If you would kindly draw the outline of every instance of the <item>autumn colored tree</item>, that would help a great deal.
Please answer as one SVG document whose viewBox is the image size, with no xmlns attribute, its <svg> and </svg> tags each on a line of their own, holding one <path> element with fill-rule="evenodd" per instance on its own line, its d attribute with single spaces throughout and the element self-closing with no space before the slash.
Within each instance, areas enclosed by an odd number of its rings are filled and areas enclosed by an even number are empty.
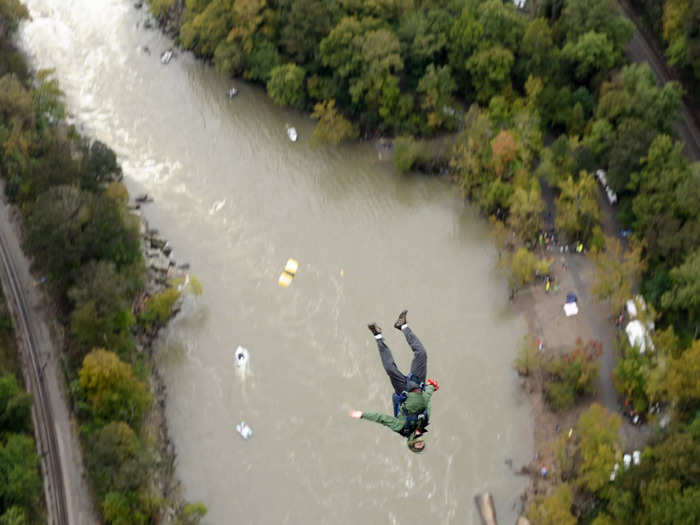
<svg viewBox="0 0 700 525">
<path fill-rule="evenodd" d="M 104 421 L 123 421 L 137 425 L 141 422 L 143 415 L 150 405 L 151 397 L 145 384 L 136 377 L 131 367 L 126 363 L 122 362 L 116 354 L 107 350 L 98 348 L 85 356 L 82 367 L 79 372 L 80 384 L 95 416 Z"/>
<path fill-rule="evenodd" d="M 643 243 L 630 242 L 627 249 L 623 251 L 622 245 L 618 239 L 606 237 L 606 250 L 591 255 L 596 267 L 591 288 L 592 294 L 600 301 L 609 300 L 611 315 L 621 310 L 627 300 L 631 298 L 636 287 L 646 266 L 642 257 Z"/>
<path fill-rule="evenodd" d="M 592 340 L 586 343 L 578 337 L 574 350 L 549 360 L 543 366 L 548 375 L 546 379 L 545 390 L 547 398 L 552 408 L 556 411 L 568 409 L 576 403 L 583 396 L 594 392 L 600 366 L 598 360 L 602 352 L 602 343 Z"/>
<path fill-rule="evenodd" d="M 571 488 L 568 483 L 563 483 L 557 487 L 555 491 L 550 495 L 537 497 L 535 501 L 527 510 L 526 514 L 529 520 L 539 525 L 576 525 L 577 521 L 575 516 L 572 514 L 573 494 Z"/>
<path fill-rule="evenodd" d="M 312 144 L 316 145 L 324 143 L 337 144 L 345 140 L 352 139 L 357 136 L 357 129 L 335 108 L 335 100 L 320 102 L 314 106 L 313 118 L 319 121 L 313 132 L 312 139 Z"/>
<path fill-rule="evenodd" d="M 700 340 L 695 339 L 690 346 L 678 358 L 670 357 L 666 364 L 666 374 L 663 383 L 669 400 L 677 404 L 682 412 L 688 412 L 691 407 L 697 408 L 700 403 L 700 383 L 698 379 L 700 372 Z"/>
<path fill-rule="evenodd" d="M 689 69 L 696 81 L 700 80 L 700 3 L 695 0 L 665 0 L 663 8 L 663 36 L 668 44 L 666 54 L 671 65 Z"/>
<path fill-rule="evenodd" d="M 234 24 L 235 16 L 232 9 L 233 0 L 214 0 L 210 2 L 202 2 L 188 1 L 184 15 L 185 21 L 180 29 L 180 39 L 186 49 L 191 49 L 200 55 L 207 57 L 213 57 L 218 46 L 225 45 L 224 42 Z M 228 68 L 221 68 L 225 70 L 231 70 Z"/>
<path fill-rule="evenodd" d="M 593 403 L 588 409 L 581 414 L 576 426 L 576 431 L 579 453 L 578 473 L 577 484 L 582 488 L 594 492 L 609 483 L 610 472 L 618 457 L 620 446 L 618 432 L 621 422 L 618 415 L 610 412 L 599 404 Z"/>
<path fill-rule="evenodd" d="M 595 180 L 592 175 L 586 172 L 582 172 L 576 181 L 570 175 L 559 184 L 560 193 L 555 202 L 557 210 L 555 220 L 556 228 L 568 235 L 570 239 L 577 239 L 585 243 L 591 238 L 594 228 L 600 223 L 600 212 L 597 202 L 597 196 L 598 188 Z"/>
<path fill-rule="evenodd" d="M 545 208 L 540 189 L 539 184 L 535 181 L 529 189 L 520 187 L 516 187 L 511 200 L 510 213 L 508 219 L 508 224 L 517 234 L 522 241 L 531 241 L 535 239 L 543 224 L 542 215 Z"/>
</svg>

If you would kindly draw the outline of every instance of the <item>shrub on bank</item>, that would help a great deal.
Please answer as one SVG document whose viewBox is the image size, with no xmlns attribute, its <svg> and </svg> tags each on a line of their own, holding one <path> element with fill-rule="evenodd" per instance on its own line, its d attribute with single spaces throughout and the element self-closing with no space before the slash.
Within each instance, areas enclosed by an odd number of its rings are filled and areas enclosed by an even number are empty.
<svg viewBox="0 0 700 525">
<path fill-rule="evenodd" d="M 571 407 L 581 397 L 594 392 L 600 366 L 598 359 L 602 353 L 602 344 L 596 340 L 585 343 L 579 338 L 576 342 L 576 348 L 570 352 L 545 363 L 544 368 L 548 375 L 545 386 L 546 395 L 550 404 L 555 411 L 564 410 Z"/>
<path fill-rule="evenodd" d="M 155 326 L 162 325 L 172 314 L 174 306 L 182 294 L 176 288 L 169 288 L 156 294 L 149 299 L 144 310 L 139 317 L 139 321 L 149 330 Z"/>
<path fill-rule="evenodd" d="M 529 376 L 531 372 L 540 368 L 541 366 L 541 359 L 538 350 L 538 344 L 534 336 L 530 334 L 526 334 L 518 344 L 517 352 L 514 366 L 519 374 L 523 376 Z"/>
</svg>

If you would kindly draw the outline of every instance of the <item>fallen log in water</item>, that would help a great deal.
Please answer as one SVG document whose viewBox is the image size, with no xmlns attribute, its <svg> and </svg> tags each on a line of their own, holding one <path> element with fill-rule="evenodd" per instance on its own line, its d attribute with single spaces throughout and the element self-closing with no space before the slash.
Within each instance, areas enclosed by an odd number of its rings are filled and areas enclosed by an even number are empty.
<svg viewBox="0 0 700 525">
<path fill-rule="evenodd" d="M 497 521 L 494 502 L 491 493 L 486 492 L 475 495 L 475 499 L 483 525 L 497 525 Z"/>
</svg>

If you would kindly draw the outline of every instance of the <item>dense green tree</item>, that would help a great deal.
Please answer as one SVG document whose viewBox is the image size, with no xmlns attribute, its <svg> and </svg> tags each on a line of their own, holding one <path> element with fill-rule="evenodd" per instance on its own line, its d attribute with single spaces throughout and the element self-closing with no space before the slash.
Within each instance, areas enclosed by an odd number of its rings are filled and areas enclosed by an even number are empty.
<svg viewBox="0 0 700 525">
<path fill-rule="evenodd" d="M 407 77 L 405 81 L 414 89 L 418 81 L 424 74 L 429 64 L 440 64 L 443 60 L 447 48 L 449 32 L 453 21 L 448 12 L 439 8 L 411 11 L 402 17 L 396 33 L 401 45 L 401 54 L 404 59 L 405 65 L 404 70 Z"/>
<path fill-rule="evenodd" d="M 356 110 L 364 109 L 365 117 L 370 125 L 380 119 L 391 119 L 398 104 L 400 94 L 398 77 L 394 74 L 404 68 L 400 53 L 400 43 L 395 34 L 383 27 L 379 20 L 368 18 L 360 20 L 350 17 L 344 17 L 320 44 L 321 63 L 332 68 L 337 82 L 338 96 L 350 97 L 350 102 Z"/>
<path fill-rule="evenodd" d="M 13 374 L 0 374 L 0 437 L 5 433 L 23 433 L 31 430 L 31 396 L 25 392 Z"/>
<path fill-rule="evenodd" d="M 366 19 L 361 22 L 353 17 L 343 17 L 324 39 L 320 42 L 320 57 L 323 65 L 330 67 L 337 76 L 343 79 L 349 79 L 361 73 L 361 49 L 362 35 L 366 30 L 373 29 L 379 26 L 379 21 L 372 19 Z"/>
<path fill-rule="evenodd" d="M 29 520 L 27 516 L 27 513 L 24 508 L 15 505 L 8 508 L 0 517 L 0 525 L 29 525 Z"/>
<path fill-rule="evenodd" d="M 618 359 L 612 375 L 613 383 L 616 389 L 624 399 L 626 403 L 631 403 L 628 409 L 633 409 L 642 414 L 647 412 L 649 402 L 648 387 L 651 377 L 653 362 L 649 355 L 641 353 L 638 348 L 632 348 L 625 339 L 621 339 L 619 345 L 623 348 L 622 357 Z"/>
<path fill-rule="evenodd" d="M 116 155 L 113 150 L 99 140 L 96 140 L 91 143 L 85 141 L 82 146 L 81 181 L 81 187 L 90 190 L 95 191 L 102 185 L 110 182 L 122 180 L 122 170 L 116 159 Z"/>
<path fill-rule="evenodd" d="M 487 182 L 484 178 L 485 166 L 490 162 L 490 142 L 493 135 L 493 129 L 488 114 L 480 110 L 478 106 L 473 105 L 465 116 L 465 129 L 457 138 L 450 161 L 450 165 L 455 171 L 455 178 L 458 186 L 465 196 L 473 196 L 480 187 Z"/>
<path fill-rule="evenodd" d="M 26 230 L 25 243 L 31 253 L 40 253 L 44 256 L 34 260 L 34 266 L 46 276 L 60 290 L 65 289 L 72 281 L 75 270 L 79 267 L 85 247 L 85 239 L 81 232 L 87 225 L 94 196 L 73 186 L 56 186 L 41 195 L 26 222 Z"/>
<path fill-rule="evenodd" d="M 431 63 L 426 70 L 425 74 L 421 79 L 418 85 L 417 91 L 423 95 L 422 108 L 428 113 L 428 127 L 432 130 L 445 126 L 448 129 L 453 129 L 455 125 L 455 111 L 452 107 L 453 103 L 452 99 L 452 95 L 456 88 L 456 85 L 450 73 L 449 66 L 444 66 L 437 68 Z"/>
<path fill-rule="evenodd" d="M 331 30 L 336 20 L 338 11 L 337 2 L 318 0 L 281 0 L 280 5 L 280 43 L 287 53 L 297 64 L 312 64 L 317 60 L 316 56 L 320 42 Z"/>
<path fill-rule="evenodd" d="M 68 295 L 74 306 L 70 318 L 71 333 L 87 352 L 94 347 L 105 346 L 124 355 L 132 348 L 130 329 L 135 323 L 135 319 L 131 313 L 130 294 L 128 294 L 130 284 L 127 277 L 118 273 L 113 262 L 106 261 L 91 262 L 82 268 L 76 285 L 69 290 Z"/>
<path fill-rule="evenodd" d="M 602 72 L 606 72 L 616 63 L 616 58 L 613 43 L 606 34 L 590 31 L 580 36 L 575 42 L 571 41 L 567 42 L 562 51 L 562 56 L 574 64 L 574 71 L 577 79 L 584 82 L 591 78 L 595 73 Z"/>
<path fill-rule="evenodd" d="M 111 492 L 126 494 L 133 491 L 138 491 L 146 481 L 148 465 L 153 461 L 132 429 L 125 422 L 111 422 L 97 431 L 91 439 L 90 453 L 86 457 L 86 461 L 99 495 L 106 495 Z"/>
<path fill-rule="evenodd" d="M 669 525 L 697 523 L 697 519 L 700 515 L 697 488 L 700 484 L 700 435 L 693 429 L 699 421 L 696 417 L 696 422 L 688 429 L 681 428 L 678 432 L 673 433 L 657 445 L 646 449 L 642 459 L 649 464 L 641 474 L 638 482 L 639 498 L 643 506 L 637 517 L 637 521 L 645 525 L 660 523 Z"/>
<path fill-rule="evenodd" d="M 3 175 L 9 179 L 10 184 L 19 187 L 21 183 L 21 177 L 28 167 L 30 148 L 34 126 L 33 99 L 15 74 L 7 74 L 0 78 L 0 142 L 3 154 L 0 158 Z"/>
<path fill-rule="evenodd" d="M 611 0 L 566 0 L 559 22 L 560 29 L 569 42 L 578 40 L 581 36 L 590 31 L 595 31 L 606 34 L 612 42 L 616 50 L 623 51 L 633 34 L 633 24 L 620 14 L 618 6 Z"/>
<path fill-rule="evenodd" d="M 31 90 L 35 115 L 36 128 L 39 133 L 44 133 L 49 126 L 54 123 L 63 120 L 65 116 L 65 109 L 62 101 L 64 94 L 59 87 L 58 80 L 52 77 L 54 72 L 51 68 L 37 71 L 35 78 L 35 84 Z"/>
<path fill-rule="evenodd" d="M 232 76 L 241 75 L 244 71 L 247 61 L 247 56 L 242 46 L 236 41 L 222 40 L 216 47 L 213 57 L 213 62 L 216 69 L 225 75 Z"/>
<path fill-rule="evenodd" d="M 95 416 L 103 421 L 125 421 L 133 425 L 138 425 L 143 415 L 150 405 L 151 397 L 145 384 L 135 377 L 132 368 L 126 363 L 122 362 L 115 353 L 102 349 L 97 349 L 86 355 L 79 373 L 80 384 Z"/>
<path fill-rule="evenodd" d="M 696 336 L 700 327 L 700 249 L 697 249 L 693 252 L 688 254 L 681 265 L 675 268 L 670 271 L 671 283 L 671 288 L 661 297 L 661 303 L 664 308 L 671 309 L 686 313 L 689 324 Z"/>
<path fill-rule="evenodd" d="M 608 169 L 606 177 L 609 185 L 616 193 L 620 194 L 630 191 L 629 186 L 632 174 L 640 170 L 642 166 L 642 162 L 652 143 L 658 135 L 658 131 L 641 119 L 631 116 L 620 121 L 613 135 L 609 139 L 607 145 L 607 159 Z"/>
<path fill-rule="evenodd" d="M 700 188 L 688 162 L 682 153 L 683 143 L 674 142 L 667 135 L 661 135 L 654 140 L 643 163 L 643 168 L 640 172 L 633 174 L 631 182 L 637 193 L 632 202 L 632 209 L 634 213 L 634 228 L 647 242 L 647 256 L 652 264 L 663 261 L 665 264 L 674 265 L 681 263 L 689 246 L 697 246 L 700 241 L 700 223 L 697 212 L 697 204 L 700 200 Z"/>
<path fill-rule="evenodd" d="M 396 104 L 399 95 L 398 80 L 394 73 L 400 71 L 403 67 L 403 62 L 400 55 L 400 45 L 397 37 L 389 29 L 379 29 L 364 33 L 361 48 L 361 54 L 363 66 L 360 76 L 355 78 L 351 83 L 349 91 L 353 101 L 356 103 L 362 100 L 370 110 L 376 108 L 382 118 L 387 118 Z"/>
<path fill-rule="evenodd" d="M 522 76 L 531 75 L 544 78 L 551 76 L 557 66 L 558 52 L 554 45 L 551 27 L 546 19 L 541 18 L 533 18 L 526 26 L 520 47 L 518 50 L 520 64 L 518 65 L 517 70 Z"/>
<path fill-rule="evenodd" d="M 0 508 L 8 508 L 15 505 L 30 509 L 37 505 L 41 496 L 42 481 L 39 466 L 39 461 L 34 440 L 30 436 L 19 434 L 9 434 L 4 443 L 0 443 Z"/>
<path fill-rule="evenodd" d="M 252 48 L 247 58 L 248 65 L 244 77 L 262 82 L 266 82 L 270 79 L 271 71 L 282 64 L 282 59 L 274 43 L 262 36 L 255 36 L 253 40 Z"/>
<path fill-rule="evenodd" d="M 267 91 L 271 98 L 277 103 L 283 106 L 289 106 L 299 109 L 303 108 L 305 101 L 305 91 L 304 87 L 305 69 L 294 64 L 286 64 L 274 68 L 270 73 L 270 77 L 267 83 Z"/>
<path fill-rule="evenodd" d="M 483 29 L 481 25 L 476 20 L 474 11 L 465 7 L 460 16 L 456 18 L 451 26 L 447 45 L 448 49 L 448 59 L 451 70 L 457 82 L 458 90 L 464 95 L 470 93 L 470 76 L 467 67 L 467 62 L 474 53 L 482 41 Z"/>
<path fill-rule="evenodd" d="M 514 60 L 513 52 L 499 45 L 477 52 L 466 61 L 466 66 L 470 74 L 472 83 L 475 89 L 476 95 L 476 99 L 481 102 L 487 102 L 494 96 L 504 91 L 510 84 L 510 75 Z"/>
<path fill-rule="evenodd" d="M 516 10 L 512 2 L 505 3 L 500 0 L 485 0 L 479 4 L 478 11 L 478 20 L 483 29 L 484 47 L 498 44 L 516 53 L 523 36 L 525 23 L 525 18 L 520 15 Z"/>
<path fill-rule="evenodd" d="M 678 117 L 681 105 L 681 90 L 679 85 L 674 82 L 666 83 L 662 88 L 657 85 L 654 75 L 648 65 L 644 63 L 625 66 L 601 87 L 601 92 L 596 111 L 596 118 L 605 119 L 612 123 L 617 123 L 626 118 L 635 117 L 660 132 L 670 133 L 674 122 Z"/>
</svg>

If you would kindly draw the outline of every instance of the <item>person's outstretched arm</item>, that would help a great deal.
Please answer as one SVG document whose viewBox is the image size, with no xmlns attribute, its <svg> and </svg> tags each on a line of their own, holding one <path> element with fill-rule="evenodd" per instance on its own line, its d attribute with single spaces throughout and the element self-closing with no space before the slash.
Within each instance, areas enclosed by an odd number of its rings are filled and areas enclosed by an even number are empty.
<svg viewBox="0 0 700 525">
<path fill-rule="evenodd" d="M 431 400 L 433 393 L 439 389 L 439 385 L 436 381 L 432 379 L 428 379 L 426 382 L 426 386 L 423 392 L 423 396 L 426 402 L 426 410 L 428 413 L 428 417 L 430 417 L 431 404 Z"/>
<path fill-rule="evenodd" d="M 350 415 L 352 418 L 363 419 L 375 422 L 383 425 L 398 433 L 403 427 L 405 423 L 404 419 L 397 418 L 386 414 L 375 412 L 364 412 L 356 410 L 351 410 Z"/>
</svg>

